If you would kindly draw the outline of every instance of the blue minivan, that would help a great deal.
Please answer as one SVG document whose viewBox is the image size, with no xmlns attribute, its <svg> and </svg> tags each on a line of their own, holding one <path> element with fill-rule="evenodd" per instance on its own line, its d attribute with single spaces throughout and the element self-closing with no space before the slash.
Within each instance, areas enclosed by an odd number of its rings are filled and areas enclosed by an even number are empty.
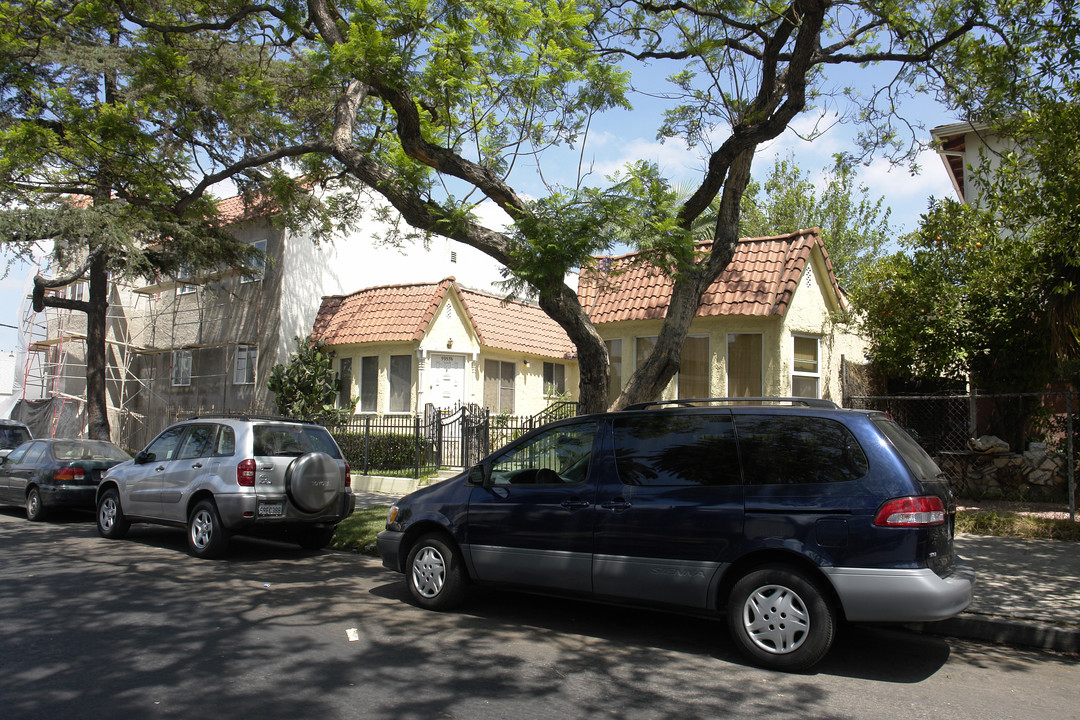
<svg viewBox="0 0 1080 720">
<path fill-rule="evenodd" d="M 423 607 L 439 610 L 455 606 L 473 582 L 687 611 L 725 613 L 732 636 L 754 662 L 777 669 L 803 670 L 817 663 L 831 647 L 837 622 L 904 622 L 941 620 L 961 612 L 971 602 L 974 573 L 956 560 L 953 547 L 955 504 L 947 480 L 924 450 L 885 413 L 840 409 L 827 400 L 736 398 L 641 404 L 620 412 L 583 416 L 550 424 L 527 434 L 456 477 L 407 495 L 392 508 L 377 544 L 385 567 L 404 574 L 412 597 Z"/>
</svg>

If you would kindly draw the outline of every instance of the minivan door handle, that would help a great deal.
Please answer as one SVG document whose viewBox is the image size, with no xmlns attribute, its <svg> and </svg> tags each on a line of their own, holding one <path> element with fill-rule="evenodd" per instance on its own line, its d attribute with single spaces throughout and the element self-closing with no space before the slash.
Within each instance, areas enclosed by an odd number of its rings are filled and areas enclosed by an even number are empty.
<svg viewBox="0 0 1080 720">
<path fill-rule="evenodd" d="M 600 506 L 605 509 L 616 510 L 625 510 L 631 507 L 631 503 L 622 498 L 615 498 L 604 503 Z"/>
<path fill-rule="evenodd" d="M 562 507 L 569 509 L 579 509 L 588 507 L 591 503 L 585 500 L 571 499 L 572 500 L 566 500 L 561 503 Z"/>
</svg>

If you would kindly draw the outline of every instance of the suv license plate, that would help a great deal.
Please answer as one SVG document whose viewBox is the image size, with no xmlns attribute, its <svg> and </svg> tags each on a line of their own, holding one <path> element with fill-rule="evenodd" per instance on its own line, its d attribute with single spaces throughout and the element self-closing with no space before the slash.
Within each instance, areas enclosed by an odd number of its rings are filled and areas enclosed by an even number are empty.
<svg viewBox="0 0 1080 720">
<path fill-rule="evenodd" d="M 261 516 L 283 516 L 283 502 L 279 502 L 273 503 L 267 503 L 259 502 L 258 513 Z"/>
</svg>

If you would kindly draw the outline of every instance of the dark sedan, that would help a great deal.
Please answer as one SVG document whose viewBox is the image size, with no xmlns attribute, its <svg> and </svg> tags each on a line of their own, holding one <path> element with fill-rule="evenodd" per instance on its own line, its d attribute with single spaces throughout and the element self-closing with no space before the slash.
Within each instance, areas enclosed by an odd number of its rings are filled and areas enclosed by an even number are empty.
<svg viewBox="0 0 1080 720">
<path fill-rule="evenodd" d="M 115 465 L 131 458 L 128 454 L 110 442 L 97 440 L 63 439 L 39 439 L 27 442 L 14 449 L 0 461 L 0 503 L 25 505 L 28 520 L 35 521 L 43 519 L 50 508 L 67 507 L 94 509 L 96 488 L 103 473 Z"/>
</svg>

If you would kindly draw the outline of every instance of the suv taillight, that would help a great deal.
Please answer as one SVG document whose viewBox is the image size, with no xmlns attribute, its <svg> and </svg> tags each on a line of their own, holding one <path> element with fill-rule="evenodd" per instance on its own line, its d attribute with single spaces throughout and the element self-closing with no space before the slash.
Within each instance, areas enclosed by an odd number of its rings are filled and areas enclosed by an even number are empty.
<svg viewBox="0 0 1080 720">
<path fill-rule="evenodd" d="M 345 479 L 344 484 L 346 488 L 351 488 L 351 469 L 347 461 L 345 463 Z"/>
<path fill-rule="evenodd" d="M 920 496 L 899 498 L 887 501 L 882 505 L 875 516 L 874 525 L 881 527 L 926 527 L 944 524 L 945 516 L 944 505 L 938 496 Z"/>
<path fill-rule="evenodd" d="M 54 473 L 54 479 L 60 481 L 83 481 L 85 478 L 84 470 L 82 468 L 72 467 L 67 467 L 61 468 Z"/>
<path fill-rule="evenodd" d="M 253 487 L 255 483 L 256 467 L 256 461 L 253 459 L 247 459 L 237 464 L 237 479 L 238 485 L 243 486 Z"/>
</svg>

